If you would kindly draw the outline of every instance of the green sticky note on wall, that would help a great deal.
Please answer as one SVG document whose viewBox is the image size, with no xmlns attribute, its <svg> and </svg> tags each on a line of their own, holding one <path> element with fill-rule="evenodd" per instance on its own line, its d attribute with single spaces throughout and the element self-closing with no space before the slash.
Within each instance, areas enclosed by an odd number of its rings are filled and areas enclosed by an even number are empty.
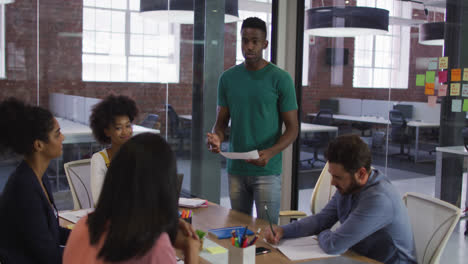
<svg viewBox="0 0 468 264">
<path fill-rule="evenodd" d="M 416 77 L 416 86 L 424 86 L 425 84 L 425 75 L 423 74 L 417 74 Z"/>
<path fill-rule="evenodd" d="M 468 99 L 464 99 L 463 102 L 463 111 L 468 112 Z"/>
<path fill-rule="evenodd" d="M 427 71 L 426 74 L 426 82 L 429 83 L 434 83 L 435 81 L 435 71 Z"/>
</svg>

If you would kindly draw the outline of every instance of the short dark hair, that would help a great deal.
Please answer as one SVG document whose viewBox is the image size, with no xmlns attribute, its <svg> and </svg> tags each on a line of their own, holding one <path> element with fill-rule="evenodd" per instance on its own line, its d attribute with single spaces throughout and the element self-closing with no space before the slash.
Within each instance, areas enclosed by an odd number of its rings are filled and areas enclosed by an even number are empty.
<svg viewBox="0 0 468 264">
<path fill-rule="evenodd" d="M 102 235 L 106 234 L 103 245 L 97 257 L 110 262 L 124 261 L 131 258 L 144 256 L 154 245 L 156 241 L 163 232 L 167 232 L 173 243 L 177 235 L 178 217 L 178 202 L 176 158 L 168 143 L 161 136 L 151 133 L 143 133 L 133 137 L 125 142 L 114 157 L 106 174 L 101 193 L 95 211 L 89 215 L 87 223 L 88 225 L 91 245 L 97 245 Z"/>
<path fill-rule="evenodd" d="M 366 171 L 370 172 L 371 162 L 371 154 L 369 149 L 367 145 L 359 136 L 355 135 L 344 135 L 338 137 L 330 142 L 327 150 L 325 154 L 327 159 L 330 163 L 334 163 L 341 164 L 348 173 L 353 174 L 358 171 L 361 167 L 365 167 Z"/>
<path fill-rule="evenodd" d="M 266 27 L 266 23 L 261 19 L 257 17 L 250 17 L 243 20 L 243 22 L 241 27 L 241 31 L 245 28 L 252 28 L 259 29 L 263 32 L 265 33 L 265 39 L 267 34 Z"/>
<path fill-rule="evenodd" d="M 130 98 L 122 95 L 118 96 L 110 95 L 102 101 L 94 106 L 90 118 L 90 126 L 92 130 L 94 136 L 99 143 L 104 144 L 111 144 L 111 139 L 105 134 L 104 130 L 109 128 L 115 121 L 115 118 L 119 116 L 127 116 L 132 123 L 138 112 L 138 110 L 134 101 Z"/>
<path fill-rule="evenodd" d="M 41 107 L 28 105 L 18 99 L 11 97 L 0 103 L 0 112 L 2 115 L 2 122 L 0 122 L 0 147 L 8 149 L 11 149 L 18 154 L 27 155 L 34 153 L 34 140 L 40 140 L 44 142 L 49 142 L 49 133 L 54 129 L 54 118 L 51 112 Z"/>
</svg>

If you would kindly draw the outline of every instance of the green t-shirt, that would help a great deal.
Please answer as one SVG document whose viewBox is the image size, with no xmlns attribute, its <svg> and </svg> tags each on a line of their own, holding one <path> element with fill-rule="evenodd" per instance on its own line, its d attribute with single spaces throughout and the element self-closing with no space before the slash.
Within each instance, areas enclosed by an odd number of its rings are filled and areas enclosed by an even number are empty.
<svg viewBox="0 0 468 264">
<path fill-rule="evenodd" d="M 230 140 L 229 148 L 231 152 L 245 152 L 253 150 L 264 150 L 274 145 L 282 134 L 282 122 L 280 113 L 298 109 L 297 105 L 294 84 L 290 75 L 285 71 L 270 63 L 259 71 L 248 71 L 243 64 L 237 65 L 227 70 L 221 75 L 218 86 L 218 106 L 228 107 L 231 120 Z M 281 174 L 282 168 L 282 154 L 280 153 L 270 159 L 266 167 L 261 167 L 250 164 L 242 160 L 227 160 L 228 173 L 236 175 L 251 175 L 260 176 Z"/>
</svg>

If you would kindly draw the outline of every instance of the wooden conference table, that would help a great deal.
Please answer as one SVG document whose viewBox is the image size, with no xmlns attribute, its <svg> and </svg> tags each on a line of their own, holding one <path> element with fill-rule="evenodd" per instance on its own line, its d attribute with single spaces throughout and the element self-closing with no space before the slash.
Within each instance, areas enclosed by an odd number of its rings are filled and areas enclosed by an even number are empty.
<svg viewBox="0 0 468 264">
<path fill-rule="evenodd" d="M 204 231 L 215 228 L 219 228 L 233 226 L 243 226 L 248 225 L 249 229 L 256 231 L 259 228 L 268 228 L 269 226 L 268 222 L 261 219 L 257 219 L 237 211 L 225 208 L 213 203 L 209 203 L 208 207 L 193 209 L 192 224 L 195 229 L 205 230 Z M 381 263 L 376 261 L 356 254 L 350 251 L 347 252 L 342 256 L 324 259 L 311 259 L 304 261 L 299 261 L 293 262 L 277 250 L 271 247 L 260 237 L 256 245 L 266 247 L 272 249 L 271 253 L 256 256 L 256 264 L 307 263 L 341 263 L 345 264 L 350 263 Z M 218 240 L 215 236 L 208 234 L 208 239 L 226 248 L 229 247 L 230 240 L 226 239 Z M 67 220 L 60 219 L 60 224 L 63 226 L 70 224 Z M 211 263 L 201 258 L 199 263 Z"/>
</svg>

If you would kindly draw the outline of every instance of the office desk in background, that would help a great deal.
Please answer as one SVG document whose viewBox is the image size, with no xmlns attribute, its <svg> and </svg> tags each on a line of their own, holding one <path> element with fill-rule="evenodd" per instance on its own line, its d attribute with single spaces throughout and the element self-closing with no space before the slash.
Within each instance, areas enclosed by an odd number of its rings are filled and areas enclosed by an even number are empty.
<svg viewBox="0 0 468 264">
<path fill-rule="evenodd" d="M 213 228 L 218 228 L 234 226 L 243 226 L 248 225 L 249 229 L 256 231 L 259 228 L 269 228 L 269 225 L 267 221 L 261 219 L 257 219 L 237 211 L 222 207 L 212 203 L 208 203 L 208 207 L 193 209 L 192 223 L 195 229 L 200 229 L 206 231 Z M 374 260 L 361 256 L 349 251 L 338 257 L 322 259 L 311 259 L 305 262 L 301 261 L 292 262 L 276 249 L 270 247 L 267 243 L 263 241 L 263 237 L 259 237 L 256 246 L 262 246 L 272 249 L 271 253 L 256 256 L 256 264 L 271 264 L 294 263 L 329 264 L 327 263 L 346 264 L 373 263 L 381 263 Z M 207 238 L 227 249 L 230 243 L 230 239 L 224 239 L 220 240 L 209 233 Z M 71 223 L 61 218 L 59 223 L 63 226 L 66 226 Z M 200 263 L 209 263 L 207 260 L 201 259 Z M 180 257 L 180 252 L 177 253 Z"/>
<path fill-rule="evenodd" d="M 305 123 L 301 123 L 301 133 L 305 134 L 309 133 L 324 132 L 333 132 L 337 134 L 338 132 L 338 127 L 332 126 L 319 125 L 315 124 Z M 180 118 L 187 120 L 192 120 L 192 115 L 179 115 L 179 119 Z"/>
<path fill-rule="evenodd" d="M 389 125 L 391 124 L 389 120 L 383 117 L 369 116 L 360 116 L 342 115 L 336 114 L 338 115 L 333 115 L 333 119 L 345 121 L 376 124 L 385 125 Z M 414 162 L 418 162 L 419 142 L 419 138 L 420 128 L 437 128 L 441 125 L 435 122 L 413 121 L 408 121 L 406 126 L 415 128 L 415 144 L 414 142 L 415 149 L 414 158 Z M 315 117 L 316 113 L 310 113 L 306 116 Z"/>
</svg>

